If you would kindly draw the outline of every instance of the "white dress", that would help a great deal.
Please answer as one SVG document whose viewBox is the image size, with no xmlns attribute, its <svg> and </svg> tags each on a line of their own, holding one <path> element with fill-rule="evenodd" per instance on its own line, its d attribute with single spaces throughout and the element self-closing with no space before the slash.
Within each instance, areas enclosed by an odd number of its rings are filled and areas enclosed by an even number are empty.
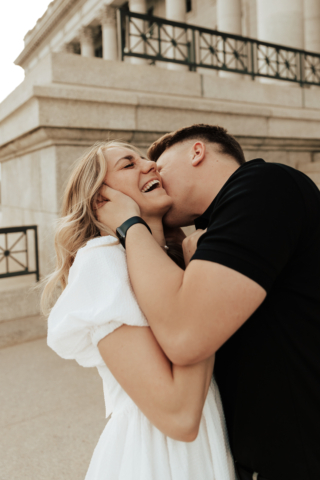
<svg viewBox="0 0 320 480">
<path fill-rule="evenodd" d="M 232 458 L 228 444 L 222 408 L 218 390 L 213 379 L 204 407 L 198 436 L 194 442 L 186 443 L 174 440 L 164 435 L 148 420 L 118 383 L 105 364 L 97 347 L 98 342 L 123 324 L 138 326 L 149 326 L 136 301 L 128 275 L 125 251 L 121 245 L 110 245 L 116 241 L 112 236 L 91 239 L 86 246 L 79 250 L 69 273 L 68 284 L 52 310 L 48 322 L 48 345 L 64 359 L 74 359 L 83 367 L 97 367 L 102 378 L 106 405 L 106 416 L 113 412 L 96 447 L 85 480 L 234 480 L 235 476 Z"/>
</svg>

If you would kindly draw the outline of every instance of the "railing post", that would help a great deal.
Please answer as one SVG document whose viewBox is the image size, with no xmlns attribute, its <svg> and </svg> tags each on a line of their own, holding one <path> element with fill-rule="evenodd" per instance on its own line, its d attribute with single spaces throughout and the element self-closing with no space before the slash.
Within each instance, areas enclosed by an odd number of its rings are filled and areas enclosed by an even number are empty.
<svg viewBox="0 0 320 480">
<path fill-rule="evenodd" d="M 124 59 L 124 37 L 123 24 L 125 20 L 125 18 L 124 13 L 122 9 L 118 9 L 117 12 L 118 36 L 119 56 L 120 60 L 123 61 Z"/>
<path fill-rule="evenodd" d="M 35 227 L 35 252 L 36 270 L 36 274 L 37 282 L 38 282 L 40 278 L 39 271 L 39 260 L 38 243 L 38 230 L 36 225 Z"/>
<path fill-rule="evenodd" d="M 299 52 L 299 56 L 300 78 L 300 86 L 303 87 L 304 85 L 305 78 L 304 71 L 304 54 L 303 52 Z"/>
<path fill-rule="evenodd" d="M 250 43 L 251 61 L 251 75 L 253 81 L 255 78 L 255 61 L 254 48 L 255 44 L 252 40 Z M 256 50 L 257 52 L 257 49 Z"/>
<path fill-rule="evenodd" d="M 196 46 L 195 31 L 196 30 L 192 29 L 192 34 L 191 49 L 190 47 L 191 53 L 191 60 L 192 64 L 191 69 L 192 71 L 196 71 Z"/>
</svg>

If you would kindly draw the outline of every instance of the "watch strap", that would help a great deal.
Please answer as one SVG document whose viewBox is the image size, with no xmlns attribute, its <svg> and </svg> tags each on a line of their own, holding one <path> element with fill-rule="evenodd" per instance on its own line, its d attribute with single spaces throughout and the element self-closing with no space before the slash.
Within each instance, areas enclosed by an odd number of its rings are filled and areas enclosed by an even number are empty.
<svg viewBox="0 0 320 480">
<path fill-rule="evenodd" d="M 140 217 L 138 216 L 134 216 L 125 221 L 125 222 L 116 229 L 116 233 L 119 240 L 123 247 L 126 248 L 125 245 L 126 235 L 129 228 L 134 225 L 138 223 L 140 223 L 146 226 L 150 233 L 152 234 L 152 232 L 150 228 L 146 222 Z"/>
</svg>

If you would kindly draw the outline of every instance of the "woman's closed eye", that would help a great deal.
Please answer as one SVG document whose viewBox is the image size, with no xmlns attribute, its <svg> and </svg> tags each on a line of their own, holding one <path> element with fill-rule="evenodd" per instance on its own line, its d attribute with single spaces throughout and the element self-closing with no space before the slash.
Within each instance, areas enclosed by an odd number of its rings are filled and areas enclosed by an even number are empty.
<svg viewBox="0 0 320 480">
<path fill-rule="evenodd" d="M 134 166 L 134 163 L 129 163 L 131 164 L 128 164 L 122 168 L 126 168 L 124 169 Z"/>
</svg>

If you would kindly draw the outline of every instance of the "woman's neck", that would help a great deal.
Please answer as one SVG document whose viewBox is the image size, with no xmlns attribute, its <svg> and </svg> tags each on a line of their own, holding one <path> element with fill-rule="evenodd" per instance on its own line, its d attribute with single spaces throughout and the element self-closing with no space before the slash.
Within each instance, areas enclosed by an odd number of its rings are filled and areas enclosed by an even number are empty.
<svg viewBox="0 0 320 480">
<path fill-rule="evenodd" d="M 157 218 L 151 217 L 153 218 L 148 217 L 150 218 L 143 217 L 143 218 L 150 228 L 153 236 L 157 242 L 163 248 L 166 244 L 163 228 L 162 218 L 157 217 Z"/>
</svg>

